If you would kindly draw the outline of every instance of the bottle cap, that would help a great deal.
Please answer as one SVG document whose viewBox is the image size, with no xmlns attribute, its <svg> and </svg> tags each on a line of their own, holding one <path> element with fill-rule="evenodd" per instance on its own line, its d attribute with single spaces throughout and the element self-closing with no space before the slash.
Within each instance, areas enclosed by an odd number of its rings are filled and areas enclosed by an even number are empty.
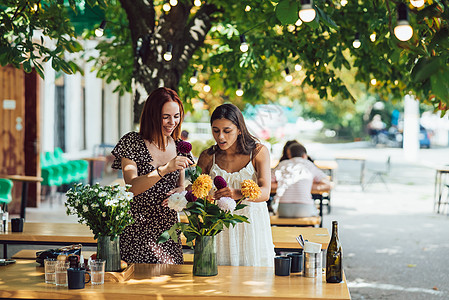
<svg viewBox="0 0 449 300">
<path fill-rule="evenodd" d="M 321 251 L 321 244 L 317 243 L 309 242 L 305 242 L 304 245 L 304 252 L 309 253 L 320 253 Z"/>
</svg>

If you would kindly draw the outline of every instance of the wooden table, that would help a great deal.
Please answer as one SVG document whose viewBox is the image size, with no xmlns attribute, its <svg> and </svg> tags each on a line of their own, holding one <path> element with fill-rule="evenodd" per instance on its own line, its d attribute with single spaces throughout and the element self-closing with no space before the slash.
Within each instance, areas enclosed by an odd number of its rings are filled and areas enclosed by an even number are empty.
<svg viewBox="0 0 449 300">
<path fill-rule="evenodd" d="M 277 216 L 270 216 L 270 222 L 272 226 L 287 226 L 291 227 L 300 226 L 312 226 L 319 225 L 321 222 L 321 217 L 317 216 L 313 217 L 293 218 L 280 218 Z M 180 215 L 180 221 L 183 223 L 188 223 L 188 220 L 186 215 Z"/>
<path fill-rule="evenodd" d="M 139 264 L 135 264 L 135 272 L 131 279 L 122 283 L 110 282 L 95 286 L 87 283 L 85 289 L 73 290 L 45 283 L 43 267 L 37 267 L 35 263 L 28 260 L 19 260 L 14 264 L 0 267 L 0 298 L 77 299 L 128 299 L 132 298 L 147 299 L 172 299 L 195 300 L 202 298 L 212 298 L 216 300 L 241 299 L 323 299 L 344 300 L 351 299 L 345 277 L 343 282 L 338 284 L 327 284 L 323 277 L 311 278 L 301 277 L 300 273 L 287 276 L 275 276 L 273 268 L 261 267 L 250 267 L 218 266 L 218 276 L 206 277 L 192 276 L 192 265 Z"/>
<path fill-rule="evenodd" d="M 25 223 L 23 232 L 14 232 L 0 233 L 0 244 L 4 244 L 4 258 L 7 258 L 7 244 L 59 245 L 82 244 L 85 246 L 96 246 L 96 241 L 91 231 L 87 226 L 77 223 Z M 310 241 L 322 244 L 322 249 L 327 249 L 330 238 L 327 228 L 297 227 L 271 227 L 273 238 L 273 242 L 278 252 L 299 249 L 300 247 L 295 238 L 300 234 Z M 184 247 L 186 242 L 184 237 L 182 237 L 182 242 Z"/>
<path fill-rule="evenodd" d="M 40 182 L 44 181 L 42 177 L 35 176 L 15 175 L 0 175 L 0 178 L 6 178 L 11 180 L 14 181 L 22 182 L 23 184 L 22 188 L 21 203 L 20 217 L 24 219 L 26 214 L 25 212 L 27 204 L 28 190 L 28 183 L 31 182 Z"/>
<path fill-rule="evenodd" d="M 106 161 L 106 157 L 102 156 L 98 156 L 96 157 L 92 157 L 82 158 L 82 160 L 85 160 L 89 162 L 89 184 L 92 186 L 94 183 L 94 163 L 95 161 L 99 161 L 103 162 Z"/>
<path fill-rule="evenodd" d="M 446 184 L 444 183 L 449 184 L 449 180 L 445 182 L 445 178 L 448 177 L 449 179 L 449 167 L 443 167 L 445 168 L 440 168 L 436 169 L 435 181 L 434 196 L 434 211 L 436 207 L 436 212 L 440 214 L 440 207 L 442 203 L 441 201 L 443 189 L 443 185 Z"/>
</svg>

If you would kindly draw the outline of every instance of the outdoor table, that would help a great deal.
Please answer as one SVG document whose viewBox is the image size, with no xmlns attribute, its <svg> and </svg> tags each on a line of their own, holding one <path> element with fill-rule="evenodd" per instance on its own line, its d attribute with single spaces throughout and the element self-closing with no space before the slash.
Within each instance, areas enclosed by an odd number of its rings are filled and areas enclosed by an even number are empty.
<svg viewBox="0 0 449 300">
<path fill-rule="evenodd" d="M 172 299 L 195 300 L 202 298 L 212 298 L 217 300 L 228 299 L 325 299 L 344 300 L 351 299 L 345 276 L 343 282 L 336 284 L 327 284 L 324 277 L 306 278 L 297 273 L 286 276 L 275 276 L 273 268 L 265 267 L 218 266 L 218 275 L 210 277 L 192 276 L 192 265 L 142 264 L 136 264 L 134 273 L 128 281 L 120 282 L 106 282 L 102 285 L 86 284 L 85 289 L 72 289 L 44 283 L 44 267 L 38 267 L 36 263 L 28 260 L 18 260 L 15 264 L 0 267 L 0 298 L 55 299 L 127 299 L 131 298 L 150 299 Z"/>
<path fill-rule="evenodd" d="M 95 161 L 99 161 L 103 162 L 106 161 L 106 157 L 102 156 L 98 156 L 94 157 L 90 157 L 82 158 L 82 160 L 85 160 L 89 162 L 89 184 L 92 186 L 94 183 L 94 163 Z"/>
<path fill-rule="evenodd" d="M 435 181 L 434 196 L 434 210 L 436 206 L 436 210 L 438 214 L 440 211 L 440 207 L 442 203 L 441 201 L 443 188 L 444 183 L 445 183 L 449 184 L 449 181 L 445 181 L 446 176 L 447 177 L 449 178 L 449 167 L 443 167 L 445 168 L 440 168 L 436 169 Z"/>
<path fill-rule="evenodd" d="M 25 219 L 26 212 L 25 212 L 27 204 L 28 184 L 30 182 L 42 182 L 44 178 L 36 176 L 15 175 L 0 175 L 0 178 L 5 178 L 14 181 L 22 182 L 23 184 L 22 188 L 21 203 L 20 217 Z"/>
<path fill-rule="evenodd" d="M 96 241 L 93 234 L 89 228 L 85 225 L 77 223 L 25 223 L 23 232 L 13 232 L 9 231 L 5 233 L 0 233 L 0 244 L 3 244 L 4 250 L 4 258 L 7 258 L 7 245 L 11 244 L 34 245 L 60 245 L 81 244 L 84 246 L 96 246 Z M 295 238 L 300 234 L 310 241 L 322 244 L 322 249 L 327 249 L 330 238 L 327 228 L 299 227 L 271 227 L 273 239 L 276 251 L 287 251 L 296 250 L 300 247 Z M 185 247 L 186 245 L 185 239 L 182 235 L 182 242 Z"/>
</svg>

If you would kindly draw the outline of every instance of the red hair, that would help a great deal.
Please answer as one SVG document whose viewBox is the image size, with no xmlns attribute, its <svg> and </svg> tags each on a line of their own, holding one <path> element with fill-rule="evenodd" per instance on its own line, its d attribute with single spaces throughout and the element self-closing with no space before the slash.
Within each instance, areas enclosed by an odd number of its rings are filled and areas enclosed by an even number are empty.
<svg viewBox="0 0 449 300">
<path fill-rule="evenodd" d="M 162 87 L 155 90 L 150 94 L 145 103 L 142 112 L 140 119 L 140 130 L 139 132 L 142 137 L 150 142 L 154 142 L 161 150 L 165 151 L 165 143 L 162 131 L 162 108 L 164 104 L 171 101 L 175 102 L 179 105 L 180 117 L 180 121 L 179 123 L 171 135 L 174 140 L 179 140 L 181 133 L 181 126 L 184 116 L 184 110 L 182 102 L 176 92 L 168 88 Z"/>
</svg>

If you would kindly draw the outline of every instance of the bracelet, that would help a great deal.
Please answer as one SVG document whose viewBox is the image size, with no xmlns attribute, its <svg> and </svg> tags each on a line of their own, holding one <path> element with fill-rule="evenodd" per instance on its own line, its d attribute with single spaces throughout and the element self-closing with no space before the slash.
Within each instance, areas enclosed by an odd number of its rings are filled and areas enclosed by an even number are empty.
<svg viewBox="0 0 449 300">
<path fill-rule="evenodd" d="M 160 173 L 159 168 L 158 166 L 156 169 L 158 175 L 162 178 L 163 177 Z"/>
</svg>

